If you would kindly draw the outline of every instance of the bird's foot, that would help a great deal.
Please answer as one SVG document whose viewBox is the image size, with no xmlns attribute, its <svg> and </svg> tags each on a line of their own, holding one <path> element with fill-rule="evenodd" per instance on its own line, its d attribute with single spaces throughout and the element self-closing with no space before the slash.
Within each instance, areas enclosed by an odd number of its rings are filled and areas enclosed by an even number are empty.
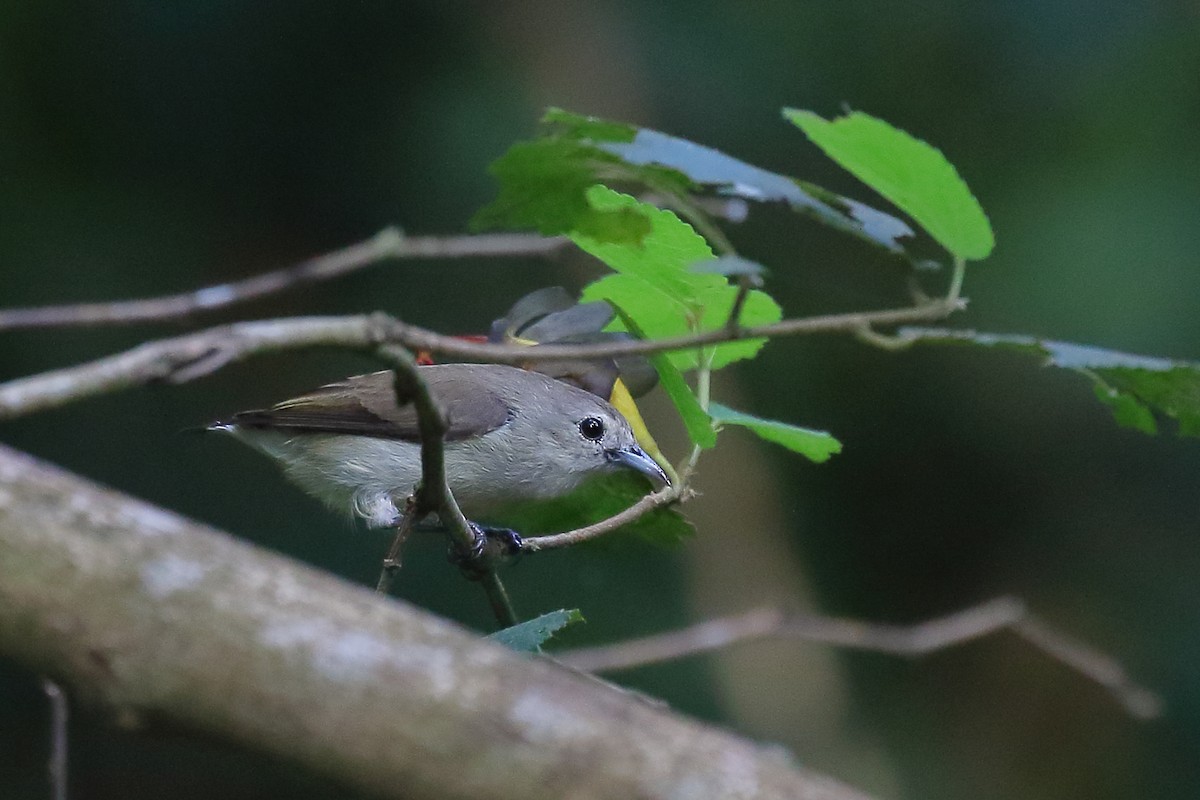
<svg viewBox="0 0 1200 800">
<path fill-rule="evenodd" d="M 452 544 L 448 554 L 448 559 L 459 568 L 468 579 L 477 581 L 494 571 L 497 566 L 508 561 L 522 552 L 523 544 L 521 536 L 511 529 L 482 527 L 473 523 L 469 523 L 475 537 L 469 551 Z"/>
</svg>

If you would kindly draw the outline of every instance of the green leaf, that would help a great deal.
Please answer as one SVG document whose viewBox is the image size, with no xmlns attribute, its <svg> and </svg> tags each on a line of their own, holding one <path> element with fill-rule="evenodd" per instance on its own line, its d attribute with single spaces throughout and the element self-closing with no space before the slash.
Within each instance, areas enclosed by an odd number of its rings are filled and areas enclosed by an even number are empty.
<svg viewBox="0 0 1200 800">
<path fill-rule="evenodd" d="M 1046 365 L 1076 371 L 1091 379 L 1096 396 L 1110 408 L 1119 424 L 1151 435 L 1158 431 L 1155 414 L 1178 420 L 1180 436 L 1200 437 L 1200 363 L 1140 356 L 1089 346 L 1025 336 L 981 333 L 975 331 L 919 328 L 903 328 L 897 333 L 901 338 L 916 343 L 944 343 L 1013 350 L 1041 357 Z"/>
<path fill-rule="evenodd" d="M 576 141 L 560 139 L 541 139 L 516 144 L 488 169 L 501 183 L 500 196 L 472 219 L 470 228 L 477 230 L 500 228 L 533 229 L 545 235 L 557 235 L 576 230 L 602 241 L 639 242 L 649 232 L 649 225 L 643 216 L 624 209 L 609 211 L 595 209 L 587 202 L 585 191 L 596 182 L 595 174 L 604 163 L 619 164 L 619 159 Z"/>
<path fill-rule="evenodd" d="M 478 214 L 472 224 L 476 228 L 532 228 L 551 235 L 577 229 L 603 241 L 639 241 L 644 232 L 628 227 L 629 220 L 590 210 L 584 197 L 591 184 L 644 187 L 658 193 L 688 201 L 691 195 L 704 191 L 755 202 L 784 202 L 795 211 L 898 255 L 908 257 L 898 240 L 913 235 L 907 224 L 892 216 L 809 183 L 760 169 L 713 149 L 649 129 L 550 108 L 544 117 L 542 135 L 534 141 L 517 143 L 490 168 L 501 184 L 500 197 Z"/>
<path fill-rule="evenodd" d="M 716 434 L 709 416 L 704 410 L 679 370 L 664 353 L 659 353 L 649 357 L 658 372 L 661 385 L 673 402 L 678 411 L 692 442 L 704 449 L 709 449 L 716 444 Z"/>
<path fill-rule="evenodd" d="M 631 213 L 640 215 L 648 222 L 650 231 L 642 241 L 636 244 L 598 240 L 584 232 L 571 231 L 569 236 L 579 247 L 599 259 L 616 272 L 639 278 L 677 302 L 692 302 L 698 289 L 707 285 L 728 285 L 724 279 L 697 281 L 686 269 L 695 262 L 712 260 L 714 255 L 707 242 L 692 227 L 670 211 L 655 207 L 601 185 L 594 185 L 587 190 L 586 198 L 594 210 L 604 213 Z"/>
<path fill-rule="evenodd" d="M 817 463 L 822 463 L 841 451 L 842 447 L 841 443 L 829 433 L 800 427 L 781 422 L 762 419 L 727 407 L 716 403 L 710 403 L 709 413 L 719 425 L 734 425 L 747 428 L 764 440 L 781 445 L 808 458 Z"/>
<path fill-rule="evenodd" d="M 1134 429 L 1149 435 L 1157 435 L 1158 426 L 1151 409 L 1132 395 L 1116 390 L 1098 377 L 1093 383 L 1093 389 L 1097 398 L 1111 409 L 1115 419 L 1120 426 Z"/>
<path fill-rule="evenodd" d="M 710 260 L 714 257 L 707 243 L 691 227 L 669 211 L 659 209 L 600 185 L 588 190 L 589 201 L 600 211 L 632 210 L 645 216 L 652 228 L 640 245 L 601 241 L 579 233 L 570 234 L 577 245 L 620 274 L 607 276 L 585 287 L 580 297 L 584 301 L 604 300 L 623 310 L 649 338 L 665 338 L 719 328 L 725 325 L 739 290 L 720 275 L 691 272 L 690 267 L 697 262 Z M 741 314 L 741 324 L 748 326 L 772 323 L 782 318 L 781 308 L 766 293 L 756 290 L 749 292 Z M 751 339 L 708 347 L 714 353 L 713 368 L 720 368 L 735 360 L 753 357 L 766 341 L 762 339 Z M 697 351 L 672 352 L 667 356 L 679 370 L 698 367 Z"/>
<path fill-rule="evenodd" d="M 954 168 L 937 149 L 881 120 L 860 111 L 828 122 L 813 112 L 784 108 L 784 116 L 796 125 L 831 158 L 917 221 L 949 252 L 967 261 L 986 258 L 995 246 L 991 225 L 978 202 Z"/>
<path fill-rule="evenodd" d="M 558 631 L 570 625 L 585 621 L 578 609 L 565 609 L 544 614 L 532 620 L 515 625 L 496 632 L 487 637 L 519 652 L 536 653 L 540 652 L 543 644 L 547 641 Z"/>
<path fill-rule="evenodd" d="M 627 310 L 637 320 L 649 338 L 662 338 L 686 335 L 693 332 L 691 308 L 654 292 L 645 282 L 631 276 L 612 275 L 600 279 L 585 287 L 581 295 L 585 300 L 604 299 Z M 703 309 L 695 327 L 696 332 L 723 327 L 731 312 L 737 289 L 724 283 L 723 278 L 721 284 L 707 288 L 698 298 Z M 780 308 L 770 296 L 754 289 L 748 295 L 740 317 L 743 326 L 753 326 L 778 322 L 782 316 Z M 707 346 L 714 354 L 712 369 L 719 369 L 734 361 L 753 358 L 766 343 L 766 339 L 757 338 Z M 680 370 L 695 369 L 699 364 L 698 350 L 671 351 L 666 357 Z"/>
<path fill-rule="evenodd" d="M 627 143 L 616 142 L 599 145 L 604 151 L 618 156 L 627 164 L 643 167 L 656 167 L 677 170 L 688 178 L 694 186 L 715 188 L 721 195 L 757 202 L 784 202 L 796 211 L 896 254 L 903 252 L 898 239 L 913 236 L 912 230 L 897 218 L 858 202 L 838 195 L 813 184 L 770 172 L 741 161 L 714 149 L 648 129 L 640 129 L 632 141 Z"/>
<path fill-rule="evenodd" d="M 618 142 L 633 142 L 638 132 L 638 127 L 628 124 L 606 120 L 601 118 L 576 114 L 557 107 L 549 107 L 543 116 L 541 122 L 562 137 L 574 140 Z"/>
</svg>

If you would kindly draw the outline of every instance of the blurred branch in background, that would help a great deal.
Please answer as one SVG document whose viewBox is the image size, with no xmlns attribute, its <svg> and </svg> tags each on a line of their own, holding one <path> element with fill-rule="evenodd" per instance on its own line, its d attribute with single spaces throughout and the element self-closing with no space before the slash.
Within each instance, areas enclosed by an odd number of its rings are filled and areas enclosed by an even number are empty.
<svg viewBox="0 0 1200 800">
<path fill-rule="evenodd" d="M 846 648 L 918 658 L 1007 629 L 1060 662 L 1108 690 L 1130 715 L 1140 719 L 1152 719 L 1161 713 L 1161 700 L 1152 692 L 1134 683 L 1116 660 L 1053 629 L 1029 613 L 1022 601 L 1012 597 L 1000 597 L 952 614 L 908 626 L 882 624 L 804 614 L 786 614 L 777 608 L 760 608 L 745 613 L 706 621 L 685 629 L 604 646 L 563 652 L 555 655 L 561 663 L 589 672 L 614 671 L 673 660 L 764 638 L 784 638 L 818 642 Z"/>
<path fill-rule="evenodd" d="M 399 228 L 389 227 L 369 239 L 290 266 L 237 281 L 210 286 L 187 292 L 143 299 L 58 305 L 0 310 L 0 332 L 19 329 L 119 325 L 180 319 L 246 302 L 305 285 L 326 281 L 393 259 L 447 259 L 451 258 L 549 256 L 561 249 L 567 240 L 562 237 L 545 237 L 529 234 L 496 234 L 449 236 L 407 236 Z"/>
</svg>

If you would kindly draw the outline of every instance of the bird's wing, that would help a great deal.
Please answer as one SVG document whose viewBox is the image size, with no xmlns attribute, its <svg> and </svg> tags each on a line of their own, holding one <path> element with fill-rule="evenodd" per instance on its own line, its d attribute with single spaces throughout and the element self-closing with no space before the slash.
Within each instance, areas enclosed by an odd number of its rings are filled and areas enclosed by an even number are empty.
<svg viewBox="0 0 1200 800">
<path fill-rule="evenodd" d="M 393 372 L 384 371 L 354 377 L 322 387 L 306 395 L 281 402 L 267 409 L 242 412 L 233 416 L 228 422 L 239 426 L 311 432 L 338 433 L 419 442 L 420 438 L 416 409 L 411 402 L 397 402 Z M 472 373 L 423 369 L 421 374 L 446 414 L 449 427 L 445 436 L 447 442 L 480 436 L 498 428 L 509 420 L 509 406 Z"/>
</svg>

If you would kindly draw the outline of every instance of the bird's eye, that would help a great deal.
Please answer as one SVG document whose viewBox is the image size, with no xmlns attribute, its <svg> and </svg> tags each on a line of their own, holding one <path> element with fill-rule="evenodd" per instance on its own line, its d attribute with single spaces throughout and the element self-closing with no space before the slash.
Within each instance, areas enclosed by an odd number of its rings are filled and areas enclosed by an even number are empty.
<svg viewBox="0 0 1200 800">
<path fill-rule="evenodd" d="M 603 422 L 597 417 L 587 417 L 579 422 L 579 431 L 585 438 L 595 441 L 601 439 L 605 432 L 605 427 Z"/>
</svg>

